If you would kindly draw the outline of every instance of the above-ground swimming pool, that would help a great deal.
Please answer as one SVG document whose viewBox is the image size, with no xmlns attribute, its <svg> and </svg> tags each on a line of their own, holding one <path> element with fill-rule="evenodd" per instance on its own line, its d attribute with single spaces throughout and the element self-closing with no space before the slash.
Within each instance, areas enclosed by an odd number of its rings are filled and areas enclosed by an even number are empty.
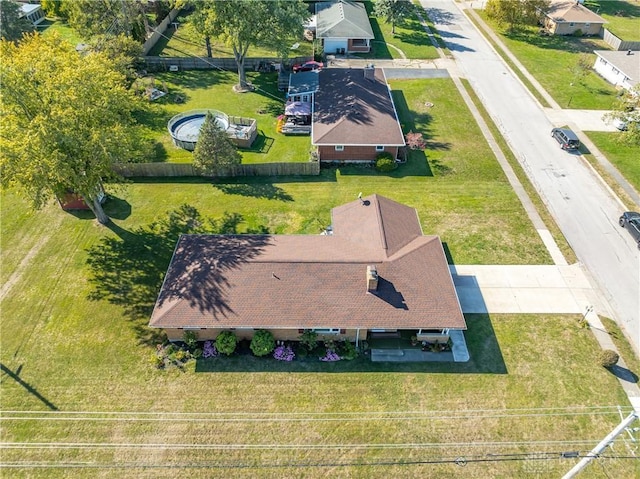
<svg viewBox="0 0 640 479">
<path fill-rule="evenodd" d="M 168 129 L 173 139 L 175 145 L 182 148 L 190 151 L 194 150 L 198 139 L 200 130 L 204 122 L 208 111 L 212 114 L 218 127 L 226 131 L 229 129 L 229 120 L 226 114 L 215 110 L 193 110 L 173 116 L 168 124 Z"/>
</svg>

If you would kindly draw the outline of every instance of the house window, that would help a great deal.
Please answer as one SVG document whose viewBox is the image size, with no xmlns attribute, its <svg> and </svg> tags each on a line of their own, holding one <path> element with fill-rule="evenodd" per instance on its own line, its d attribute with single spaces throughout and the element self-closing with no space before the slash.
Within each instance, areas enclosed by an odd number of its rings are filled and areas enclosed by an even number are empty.
<svg viewBox="0 0 640 479">
<path fill-rule="evenodd" d="M 617 68 L 613 67 L 612 66 L 612 71 L 614 74 L 618 74 L 619 72 L 619 70 Z"/>
<path fill-rule="evenodd" d="M 340 329 L 336 328 L 314 328 L 313 331 L 319 334 L 340 334 Z"/>
<path fill-rule="evenodd" d="M 344 146 L 342 145 L 335 145 L 335 151 L 342 151 L 344 150 Z"/>
<path fill-rule="evenodd" d="M 308 103 L 309 101 L 309 96 L 307 95 L 303 95 L 302 98 L 302 102 Z"/>
<path fill-rule="evenodd" d="M 570 22 L 569 25 L 571 27 L 575 26 L 574 25 L 574 22 Z"/>
<path fill-rule="evenodd" d="M 365 39 L 353 39 L 352 42 L 352 46 L 367 46 L 367 40 Z"/>
<path fill-rule="evenodd" d="M 377 145 L 375 149 L 376 149 L 377 152 L 381 152 L 384 151 L 384 146 L 378 145 Z"/>
<path fill-rule="evenodd" d="M 590 27 L 590 23 L 585 23 L 585 29 L 588 29 Z"/>
</svg>

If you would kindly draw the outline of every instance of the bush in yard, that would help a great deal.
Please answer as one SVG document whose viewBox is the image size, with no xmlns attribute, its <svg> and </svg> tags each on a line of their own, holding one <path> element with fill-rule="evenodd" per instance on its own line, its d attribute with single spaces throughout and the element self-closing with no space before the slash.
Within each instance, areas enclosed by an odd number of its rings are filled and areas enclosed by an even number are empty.
<svg viewBox="0 0 640 479">
<path fill-rule="evenodd" d="M 203 356 L 206 360 L 206 358 L 216 357 L 218 354 L 218 352 L 213 341 L 205 341 L 203 349 Z"/>
<path fill-rule="evenodd" d="M 357 351 L 355 345 L 349 341 L 345 339 L 339 346 L 338 351 L 341 358 L 347 360 L 354 360 L 357 356 Z"/>
<path fill-rule="evenodd" d="M 191 330 L 185 330 L 183 336 L 183 341 L 186 345 L 188 349 L 192 352 L 197 348 L 198 336 L 196 332 Z"/>
<path fill-rule="evenodd" d="M 260 357 L 268 354 L 274 351 L 275 347 L 275 340 L 272 333 L 267 330 L 259 330 L 255 332 L 255 333 L 250 345 L 250 348 L 255 355 Z"/>
<path fill-rule="evenodd" d="M 426 147 L 426 143 L 423 137 L 422 133 L 414 132 L 411 131 L 405 135 L 406 143 L 409 148 L 413 150 L 424 150 Z"/>
<path fill-rule="evenodd" d="M 304 346 L 309 352 L 316 348 L 317 344 L 317 333 L 312 330 L 306 330 L 299 336 L 299 341 L 300 345 Z"/>
<path fill-rule="evenodd" d="M 601 365 L 606 368 L 610 368 L 614 366 L 618 362 L 619 358 L 619 354 L 612 350 L 603 350 L 599 356 L 599 361 Z"/>
<path fill-rule="evenodd" d="M 398 167 L 393 157 L 394 156 L 387 152 L 383 152 L 377 155 L 376 160 L 375 167 L 377 171 L 382 172 L 389 172 L 394 170 Z"/>
<path fill-rule="evenodd" d="M 235 334 L 231 331 L 222 331 L 218 336 L 215 341 L 215 347 L 218 352 L 227 355 L 231 355 L 235 351 L 237 343 L 237 338 Z"/>
</svg>

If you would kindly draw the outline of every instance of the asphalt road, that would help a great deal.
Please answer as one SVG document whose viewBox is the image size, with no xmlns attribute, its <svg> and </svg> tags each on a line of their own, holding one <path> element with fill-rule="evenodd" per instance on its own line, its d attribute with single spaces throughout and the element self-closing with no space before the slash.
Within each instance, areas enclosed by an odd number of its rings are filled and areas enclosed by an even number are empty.
<svg viewBox="0 0 640 479">
<path fill-rule="evenodd" d="M 541 108 L 464 15 L 453 0 L 428 0 L 421 3 L 454 56 L 462 76 L 467 78 L 514 151 L 523 167 L 578 257 L 588 270 L 612 311 L 596 311 L 605 315 L 612 314 L 634 344 L 636 350 L 640 352 L 640 253 L 630 235 L 617 225 L 617 220 L 625 208 L 580 156 L 563 151 L 550 135 L 552 125 Z"/>
</svg>

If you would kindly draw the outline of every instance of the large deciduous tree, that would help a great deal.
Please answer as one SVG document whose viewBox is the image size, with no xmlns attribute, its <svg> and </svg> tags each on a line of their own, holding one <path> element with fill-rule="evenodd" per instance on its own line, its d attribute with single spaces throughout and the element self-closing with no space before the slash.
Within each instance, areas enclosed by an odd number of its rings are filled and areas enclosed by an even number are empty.
<svg viewBox="0 0 640 479">
<path fill-rule="evenodd" d="M 225 131 L 217 125 L 216 121 L 211 113 L 207 113 L 205 120 L 201 128 L 193 157 L 194 167 L 200 171 L 213 175 L 218 167 L 222 167 L 240 164 L 241 158 L 235 146 L 227 136 Z"/>
<path fill-rule="evenodd" d="M 132 0 L 74 0 L 65 2 L 64 7 L 68 16 L 70 26 L 76 30 L 82 37 L 90 38 L 94 35 L 112 35 L 123 34 L 134 38 L 142 43 L 151 29 L 146 13 L 146 1 Z"/>
<path fill-rule="evenodd" d="M 309 12 L 305 3 L 300 0 L 233 0 L 223 1 L 203 0 L 196 3 L 195 27 L 204 37 L 219 38 L 232 47 L 238 70 L 239 82 L 236 88 L 245 91 L 249 86 L 246 77 L 244 61 L 250 46 L 260 46 L 272 49 L 282 56 L 286 58 L 291 42 L 302 37 L 304 22 L 309 18 Z"/>
<path fill-rule="evenodd" d="M 378 17 L 384 18 L 386 22 L 391 23 L 392 27 L 392 34 L 395 34 L 395 26 L 400 23 L 412 13 L 413 6 L 409 0 L 375 0 L 374 9 L 374 14 Z"/>
<path fill-rule="evenodd" d="M 485 9 L 488 17 L 494 19 L 500 24 L 508 24 L 508 32 L 512 33 L 516 31 L 524 25 L 535 25 L 543 12 L 549 8 L 550 0 L 489 0 L 486 5 Z"/>
<path fill-rule="evenodd" d="M 2 0 L 0 3 L 0 37 L 5 40 L 12 41 L 20 40 L 24 32 L 31 32 L 34 28 L 31 22 L 25 17 L 20 18 L 20 6 L 12 1 Z"/>
<path fill-rule="evenodd" d="M 117 180 L 118 176 L 112 170 L 113 163 L 133 160 L 138 156 L 141 137 L 131 114 L 137 103 L 136 97 L 125 87 L 124 77 L 110 66 L 105 56 L 100 53 L 90 53 L 82 56 L 69 44 L 56 35 L 44 37 L 37 34 L 25 35 L 19 46 L 5 41 L 0 41 L 0 82 L 3 86 L 0 101 L 0 166 L 2 170 L 2 185 L 19 185 L 37 208 L 42 205 L 52 196 L 71 191 L 81 195 L 100 223 L 106 224 L 109 220 L 98 199 L 103 179 Z"/>
</svg>

